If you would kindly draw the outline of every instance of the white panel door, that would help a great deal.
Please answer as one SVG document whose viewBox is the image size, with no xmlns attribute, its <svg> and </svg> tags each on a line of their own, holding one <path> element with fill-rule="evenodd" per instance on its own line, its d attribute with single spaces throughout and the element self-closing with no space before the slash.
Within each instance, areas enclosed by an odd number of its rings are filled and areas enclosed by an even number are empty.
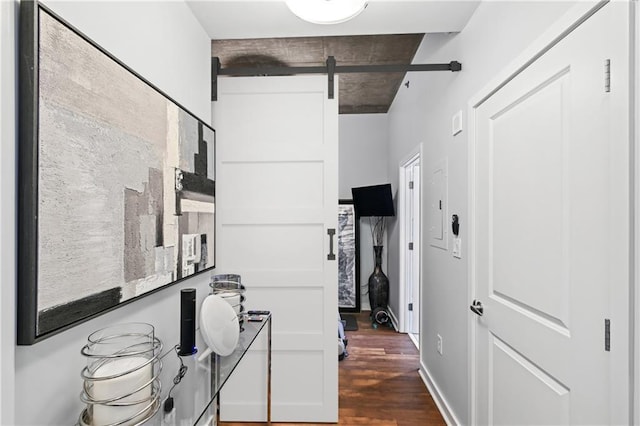
<svg viewBox="0 0 640 426">
<path fill-rule="evenodd" d="M 413 315 L 411 333 L 417 335 L 419 334 L 419 327 L 421 315 L 420 295 L 421 291 L 421 272 L 420 268 L 421 250 L 421 241 L 420 237 L 421 233 L 421 224 L 420 220 L 421 216 L 421 189 L 420 160 L 413 166 L 413 175 L 414 187 L 412 195 L 412 199 L 413 221 L 412 220 L 413 246 L 414 250 L 412 267 L 413 277 Z"/>
<path fill-rule="evenodd" d="M 213 121 L 217 134 L 217 273 L 239 273 L 247 289 L 245 306 L 249 309 L 267 309 L 273 312 L 272 419 L 276 421 L 317 422 L 336 422 L 338 417 L 337 322 L 337 260 L 328 260 L 330 241 L 328 230 L 337 228 L 338 206 L 338 101 L 328 99 L 326 75 L 325 76 L 273 77 L 222 78 L 218 80 L 218 101 L 213 104 Z M 264 420 L 266 415 L 264 378 L 266 366 L 263 353 L 255 351 L 246 356 L 223 392 L 221 416 L 223 420 Z M 337 239 L 332 248 L 337 254 Z"/>
<path fill-rule="evenodd" d="M 628 378 L 613 371 L 629 364 L 625 332 L 605 351 L 605 318 L 618 330 L 627 330 L 627 311 L 612 309 L 628 290 L 629 278 L 629 184 L 628 137 L 624 137 L 628 111 L 624 105 L 626 81 L 624 31 L 616 31 L 616 25 L 624 26 L 625 9 L 608 4 L 475 109 L 476 136 L 475 157 L 475 298 L 483 304 L 483 316 L 475 316 L 475 371 L 476 417 L 478 424 L 522 425 L 613 424 L 626 422 L 628 402 L 624 397 Z M 605 88 L 605 59 L 616 68 L 609 93 Z"/>
<path fill-rule="evenodd" d="M 418 341 L 420 314 L 420 239 L 420 193 L 421 189 L 420 184 L 420 158 L 418 157 L 414 162 L 409 165 L 407 169 L 412 187 L 407 193 L 407 208 L 409 212 L 409 240 L 411 243 L 411 248 L 407 253 L 408 260 L 407 267 L 409 298 L 409 303 L 411 307 L 409 311 L 409 323 L 408 332 L 414 335 Z"/>
</svg>

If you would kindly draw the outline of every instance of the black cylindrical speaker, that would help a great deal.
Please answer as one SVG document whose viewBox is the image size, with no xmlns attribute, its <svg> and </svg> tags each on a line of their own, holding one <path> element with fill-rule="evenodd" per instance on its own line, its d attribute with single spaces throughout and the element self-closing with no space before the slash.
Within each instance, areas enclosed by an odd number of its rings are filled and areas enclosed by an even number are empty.
<svg viewBox="0 0 640 426">
<path fill-rule="evenodd" d="M 181 290 L 180 332 L 180 341 L 178 353 L 181 356 L 191 355 L 197 352 L 195 341 L 195 333 L 196 297 L 196 289 L 191 288 Z"/>
</svg>

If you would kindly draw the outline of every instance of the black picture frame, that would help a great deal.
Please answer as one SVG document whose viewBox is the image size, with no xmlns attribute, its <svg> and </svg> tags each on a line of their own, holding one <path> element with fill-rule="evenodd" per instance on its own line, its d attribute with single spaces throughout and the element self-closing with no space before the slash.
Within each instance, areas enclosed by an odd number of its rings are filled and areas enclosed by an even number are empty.
<svg viewBox="0 0 640 426">
<path fill-rule="evenodd" d="M 31 345 L 83 322 L 215 267 L 215 130 L 63 19 L 37 1 L 22 0 L 20 7 L 18 193 L 18 243 L 17 344 Z"/>
<path fill-rule="evenodd" d="M 355 211 L 355 207 L 353 201 L 348 199 L 340 199 L 339 203 L 338 226 L 337 236 L 338 246 L 338 302 L 339 312 L 349 313 L 360 312 L 361 307 L 360 264 L 359 221 Z"/>
</svg>

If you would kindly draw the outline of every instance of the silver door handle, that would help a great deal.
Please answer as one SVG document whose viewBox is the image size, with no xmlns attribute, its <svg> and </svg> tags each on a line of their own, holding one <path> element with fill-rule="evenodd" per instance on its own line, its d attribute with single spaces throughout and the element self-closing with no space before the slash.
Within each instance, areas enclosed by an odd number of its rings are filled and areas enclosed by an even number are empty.
<svg viewBox="0 0 640 426">
<path fill-rule="evenodd" d="M 332 228 L 327 229 L 327 231 L 329 238 L 330 247 L 329 249 L 329 253 L 327 256 L 327 260 L 331 261 L 336 259 L 336 257 L 334 251 L 334 236 L 336 232 L 336 230 Z"/>
<path fill-rule="evenodd" d="M 479 316 L 483 316 L 483 307 L 482 303 L 478 300 L 474 300 L 470 306 L 470 310 Z"/>
</svg>

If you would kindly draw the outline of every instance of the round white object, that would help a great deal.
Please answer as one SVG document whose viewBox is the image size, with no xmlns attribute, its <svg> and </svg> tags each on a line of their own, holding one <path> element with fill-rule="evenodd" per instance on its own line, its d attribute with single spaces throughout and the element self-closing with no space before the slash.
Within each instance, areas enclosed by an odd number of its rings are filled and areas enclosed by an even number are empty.
<svg viewBox="0 0 640 426">
<path fill-rule="evenodd" d="M 238 343 L 240 330 L 237 314 L 231 305 L 222 298 L 216 295 L 209 295 L 204 300 L 201 307 L 200 318 L 200 329 L 204 340 L 208 347 L 214 352 L 219 355 L 224 356 L 230 355 L 235 349 Z"/>
<path fill-rule="evenodd" d="M 367 0 L 287 0 L 286 3 L 291 12 L 303 20 L 316 24 L 336 24 L 348 21 L 361 13 L 367 6 Z"/>
</svg>

